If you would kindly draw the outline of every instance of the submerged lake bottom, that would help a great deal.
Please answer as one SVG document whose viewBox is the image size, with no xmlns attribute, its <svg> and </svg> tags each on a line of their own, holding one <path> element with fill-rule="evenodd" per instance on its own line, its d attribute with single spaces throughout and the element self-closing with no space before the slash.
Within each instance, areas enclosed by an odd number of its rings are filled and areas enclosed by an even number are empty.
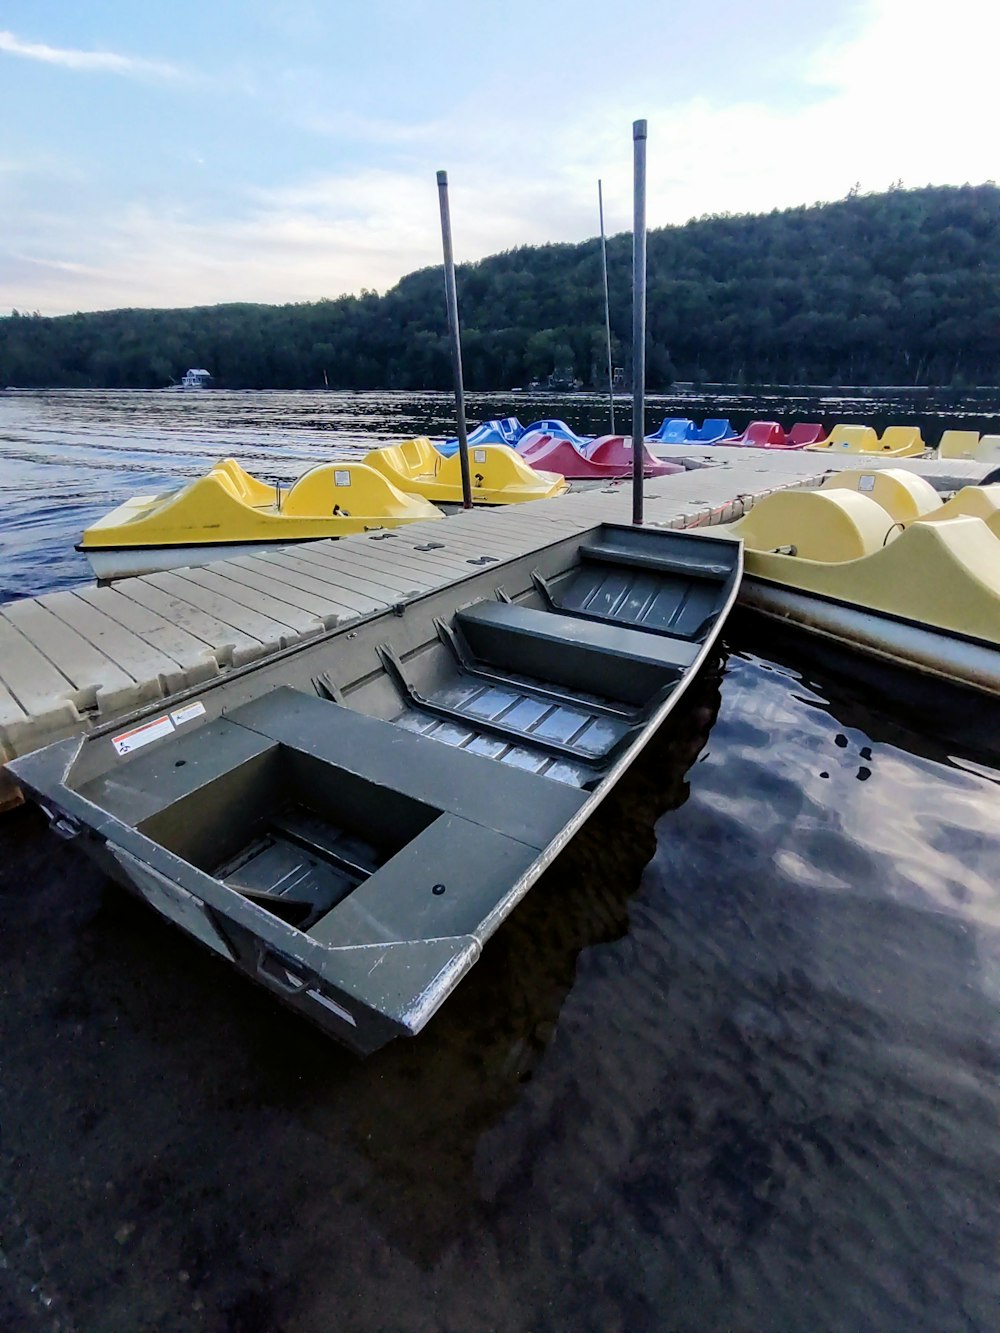
<svg viewBox="0 0 1000 1333">
<path fill-rule="evenodd" d="M 420 1036 L 360 1062 L 108 881 L 31 806 L 0 819 L 0 1321 L 4 1333 L 152 1329 L 164 1333 L 327 1333 L 331 1330 L 994 1330 L 1000 1322 L 1000 1083 L 1000 885 L 997 874 L 1000 711 L 986 698 L 879 673 L 739 616 L 727 628 L 727 645 L 616 789 L 488 944 L 480 961 Z M 82 526 L 131 494 L 177 484 L 228 452 L 261 476 L 288 475 L 332 453 L 418 432 L 452 433 L 445 395 L 69 394 L 0 396 L 0 462 L 11 499 L 1 519 L 3 598 L 33 595 L 88 578 L 73 545 Z M 600 403 L 481 400 L 469 415 L 563 416 L 578 428 L 601 430 Z M 857 405 L 788 405 L 798 419 L 865 417 Z M 774 402 L 732 402 L 721 413 L 780 416 Z M 664 402 L 649 415 L 699 415 L 717 405 Z M 884 419 L 915 419 L 884 403 Z"/>
</svg>

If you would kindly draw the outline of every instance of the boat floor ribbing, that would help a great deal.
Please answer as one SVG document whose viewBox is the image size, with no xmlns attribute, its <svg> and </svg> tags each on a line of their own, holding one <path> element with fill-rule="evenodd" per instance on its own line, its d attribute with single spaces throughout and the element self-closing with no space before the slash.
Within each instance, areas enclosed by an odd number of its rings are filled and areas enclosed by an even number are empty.
<svg viewBox="0 0 1000 1333">
<path fill-rule="evenodd" d="M 348 622 L 371 616 L 421 593 L 448 586 L 489 566 L 522 556 L 560 536 L 582 532 L 598 522 L 630 522 L 632 486 L 627 482 L 501 510 L 479 510 L 398 530 L 309 543 L 192 568 L 126 579 L 106 588 L 86 585 L 0 606 L 0 759 L 6 760 L 109 721 Z M 958 460 L 892 459 L 755 451 L 696 445 L 657 451 L 707 459 L 717 465 L 645 481 L 646 517 L 648 523 L 681 528 L 739 518 L 757 499 L 777 489 L 817 483 L 829 470 L 902 465 L 926 476 L 941 489 L 981 481 L 986 465 Z M 0 769 L 0 806 L 17 795 Z"/>
</svg>

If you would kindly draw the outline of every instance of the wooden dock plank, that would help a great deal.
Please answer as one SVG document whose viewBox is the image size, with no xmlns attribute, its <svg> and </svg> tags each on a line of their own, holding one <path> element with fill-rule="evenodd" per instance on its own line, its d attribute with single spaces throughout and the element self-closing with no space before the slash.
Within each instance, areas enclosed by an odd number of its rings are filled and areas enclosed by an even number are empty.
<svg viewBox="0 0 1000 1333">
<path fill-rule="evenodd" d="M 135 683 L 133 677 L 45 606 L 44 599 L 26 599 L 4 607 L 4 615 L 60 673 L 74 687 L 86 689 L 107 686 L 111 688 L 125 687 Z"/>
<path fill-rule="evenodd" d="M 383 567 L 373 568 L 364 552 L 356 556 L 342 555 L 330 556 L 325 553 L 317 559 L 342 575 L 347 585 L 378 599 L 387 605 L 391 605 L 405 597 L 426 591 L 430 585 L 426 580 L 416 578 L 404 579 L 397 573 L 386 573 Z"/>
<path fill-rule="evenodd" d="M 79 597 L 72 591 L 53 593 L 38 599 L 38 603 L 77 633 L 135 681 L 148 683 L 159 694 L 171 693 L 195 683 L 176 660 L 100 610 L 93 602 Z"/>
<path fill-rule="evenodd" d="M 159 614 L 122 594 L 116 587 L 84 587 L 72 589 L 74 595 L 128 629 L 173 660 L 189 674 L 192 684 L 196 680 L 207 679 L 218 672 L 219 664 L 209 644 L 192 634 L 182 626 L 171 622 Z"/>
<path fill-rule="evenodd" d="M 13 695 L 4 683 L 0 681 L 0 725 L 16 725 L 28 716 L 27 712 Z"/>
<path fill-rule="evenodd" d="M 341 549 L 323 556 L 331 566 L 355 572 L 359 576 L 385 587 L 390 601 L 396 601 L 402 596 L 425 591 L 436 582 L 434 575 L 418 574 L 414 566 L 384 547 L 370 548 L 344 543 Z"/>
<path fill-rule="evenodd" d="M 396 572 L 397 584 L 406 584 L 410 581 L 408 576 L 414 573 L 428 589 L 455 577 L 456 565 L 429 564 L 418 552 L 409 552 L 413 560 L 407 560 L 407 553 L 399 551 L 388 562 L 383 555 L 384 568 L 391 568 Z M 283 564 L 274 575 L 292 581 L 309 579 L 325 585 L 328 597 L 336 597 L 339 584 L 348 570 L 353 568 L 343 558 L 334 554 L 309 561 L 308 566 L 295 571 Z M 380 605 L 389 605 L 400 598 L 386 595 Z"/>
<path fill-rule="evenodd" d="M 74 693 L 75 686 L 10 619 L 10 606 L 0 609 L 0 660 L 4 684 L 19 701 L 29 715 L 51 700 Z"/>
<path fill-rule="evenodd" d="M 429 525 L 416 525 L 407 531 L 403 540 L 393 543 L 391 550 L 399 552 L 426 554 L 440 560 L 448 560 L 447 552 L 457 545 L 470 541 L 469 530 L 463 527 L 460 520 L 449 520 L 447 525 L 431 529 Z M 513 550 L 519 539 L 507 535 L 504 539 L 505 549 Z M 422 552 L 418 548 L 428 546 L 434 548 L 429 552 Z M 475 539 L 482 544 L 484 538 L 481 531 Z M 389 544 L 385 543 L 385 550 L 389 551 Z"/>
<path fill-rule="evenodd" d="M 119 623 L 174 660 L 181 667 L 191 667 L 201 661 L 208 665 L 211 658 L 211 670 L 220 669 L 209 645 L 179 625 L 126 597 L 116 588 L 93 588 L 85 584 L 83 588 L 72 588 L 73 595 Z"/>
<path fill-rule="evenodd" d="M 23 600 L 4 607 L 4 615 L 71 684 L 71 690 L 64 692 L 80 711 L 97 707 L 103 712 L 117 708 L 128 709 L 147 698 L 155 697 L 155 688 L 151 682 L 140 682 L 37 600 Z"/>
<path fill-rule="evenodd" d="M 81 708 L 96 702 L 96 696 L 81 694 L 65 676 L 54 667 L 35 645 L 8 620 L 0 616 L 0 662 L 4 680 L 4 696 L 15 705 L 5 704 L 0 722 L 0 757 L 9 758 L 77 730 L 82 722 Z M 9 804 L 10 792 L 5 790 L 0 773 L 0 809 Z"/>
<path fill-rule="evenodd" d="M 166 572 L 144 576 L 145 582 L 179 598 L 253 637 L 266 651 L 276 651 L 287 646 L 296 638 L 287 625 L 273 620 L 269 617 L 226 596 L 220 596 L 218 592 L 189 577 L 192 571 L 188 570 L 183 573 Z"/>
<path fill-rule="evenodd" d="M 351 561 L 354 567 L 378 572 L 382 575 L 393 578 L 396 587 L 404 586 L 413 577 L 418 577 L 429 589 L 455 576 L 459 567 L 458 556 L 448 554 L 442 542 L 442 549 L 427 552 L 418 550 L 414 544 L 404 545 L 380 546 L 376 553 L 359 546 L 345 544 L 341 550 L 330 552 L 325 558 L 330 569 L 346 568 Z M 419 541 L 416 546 L 427 544 Z"/>
<path fill-rule="evenodd" d="M 574 497 L 569 501 L 535 501 L 532 507 L 538 506 L 538 512 L 532 515 L 513 510 L 502 513 L 462 515 L 450 520 L 447 532 L 448 538 L 460 536 L 486 542 L 493 540 L 508 541 L 538 542 L 547 528 L 563 530 L 587 525 L 586 509 Z M 572 506 L 572 519 L 552 524 L 548 510 L 551 505 L 565 504 Z"/>
<path fill-rule="evenodd" d="M 460 553 L 463 560 L 470 555 L 490 554 L 496 558 L 509 558 L 521 555 L 539 544 L 539 535 L 542 530 L 536 524 L 533 539 L 529 539 L 525 532 L 487 533 L 477 533 L 472 529 L 460 528 L 456 525 L 454 530 L 450 529 L 439 538 L 443 549 L 436 554 L 443 555 L 450 551 Z"/>
<path fill-rule="evenodd" d="M 305 612 L 278 597 L 253 590 L 229 576 L 221 566 L 228 566 L 228 562 L 216 562 L 216 568 L 211 565 L 186 568 L 183 576 L 186 581 L 218 595 L 250 612 L 263 617 L 280 628 L 284 638 L 290 642 L 299 636 L 307 638 L 323 631 L 323 624 L 315 615 Z"/>
<path fill-rule="evenodd" d="M 220 668 L 242 665 L 261 656 L 266 650 L 262 641 L 194 605 L 185 599 L 167 592 L 148 582 L 145 577 L 119 581 L 114 588 L 121 597 L 162 616 L 209 647 Z"/>
<path fill-rule="evenodd" d="M 296 607 L 318 619 L 326 629 L 356 618 L 356 612 L 333 601 L 332 596 L 309 589 L 300 584 L 296 585 L 278 580 L 253 565 L 251 558 L 227 561 L 226 577 L 286 604 Z"/>
<path fill-rule="evenodd" d="M 412 547 L 397 547 L 394 551 L 394 560 L 405 568 L 414 568 L 435 585 L 463 576 L 465 563 L 465 553 L 453 542 L 441 543 L 441 548 L 430 551 L 423 551 Z"/>
<path fill-rule="evenodd" d="M 298 546 L 252 557 L 272 577 L 280 581 L 325 593 L 358 615 L 367 615 L 386 608 L 391 604 L 385 596 L 373 596 L 361 589 L 350 577 L 328 564 L 325 556 L 302 546 Z"/>
</svg>

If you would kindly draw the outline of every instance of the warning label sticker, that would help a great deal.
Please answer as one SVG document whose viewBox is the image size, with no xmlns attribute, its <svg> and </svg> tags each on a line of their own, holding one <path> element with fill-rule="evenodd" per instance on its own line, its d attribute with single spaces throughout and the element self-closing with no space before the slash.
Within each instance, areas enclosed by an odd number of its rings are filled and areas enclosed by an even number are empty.
<svg viewBox="0 0 1000 1333">
<path fill-rule="evenodd" d="M 174 724 L 169 716 L 165 715 L 112 738 L 112 743 L 118 755 L 123 756 L 171 733 L 174 729 Z"/>
</svg>

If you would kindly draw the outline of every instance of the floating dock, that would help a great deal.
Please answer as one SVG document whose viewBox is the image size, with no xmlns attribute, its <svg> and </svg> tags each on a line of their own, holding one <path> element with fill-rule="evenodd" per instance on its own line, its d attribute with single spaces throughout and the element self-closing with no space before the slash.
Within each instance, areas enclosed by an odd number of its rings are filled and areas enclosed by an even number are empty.
<svg viewBox="0 0 1000 1333">
<path fill-rule="evenodd" d="M 571 536 L 601 522 L 631 522 L 631 483 L 625 482 L 526 505 L 461 513 L 446 520 L 268 551 L 198 567 L 126 579 L 107 587 L 86 585 L 0 606 L 0 762 L 129 714 L 154 702 L 341 626 L 527 554 L 562 535 Z M 761 496 L 790 486 L 813 485 L 833 469 L 902 466 L 922 474 L 941 490 L 978 482 L 986 474 L 986 465 L 952 460 L 891 459 L 795 452 L 781 453 L 698 446 L 661 452 L 718 464 L 645 482 L 647 524 L 682 528 L 737 519 Z M 0 808 L 19 798 L 12 781 L 0 767 Z"/>
</svg>

